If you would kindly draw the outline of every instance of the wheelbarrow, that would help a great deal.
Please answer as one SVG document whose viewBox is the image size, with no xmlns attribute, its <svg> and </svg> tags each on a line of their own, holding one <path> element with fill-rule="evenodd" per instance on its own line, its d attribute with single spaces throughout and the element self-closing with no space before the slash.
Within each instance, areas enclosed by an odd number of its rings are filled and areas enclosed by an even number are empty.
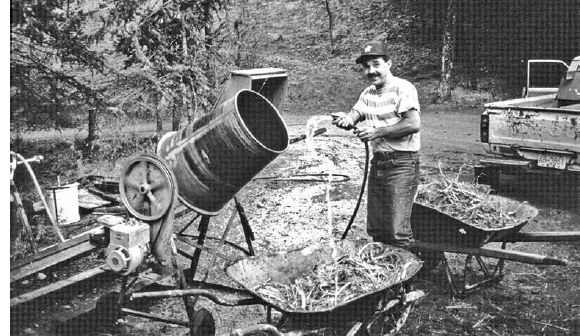
<svg viewBox="0 0 580 336">
<path fill-rule="evenodd" d="M 542 255 L 505 249 L 508 242 L 541 242 L 574 241 L 580 240 L 580 232 L 519 232 L 522 228 L 537 216 L 538 210 L 527 203 L 496 195 L 489 195 L 490 200 L 498 211 L 505 213 L 513 213 L 515 218 L 510 225 L 496 228 L 481 227 L 471 224 L 438 210 L 427 204 L 414 203 L 411 219 L 412 226 L 420 256 L 424 262 L 424 271 L 429 271 L 443 262 L 452 296 L 467 294 L 487 284 L 500 281 L 505 274 L 504 266 L 506 260 L 531 264 L 554 265 L 564 266 L 568 263 L 564 260 Z M 457 253 L 466 255 L 462 278 L 459 282 L 453 277 L 445 252 Z M 473 281 L 478 276 L 471 265 L 474 259 L 477 263 L 483 275 L 479 280 Z M 497 259 L 496 263 L 490 267 L 483 261 L 483 257 Z M 501 248 L 484 247 L 484 245 L 493 242 L 501 242 Z"/>
<path fill-rule="evenodd" d="M 226 267 L 226 273 L 243 289 L 238 289 L 205 282 L 198 283 L 199 288 L 131 294 L 131 299 L 188 296 L 203 296 L 218 304 L 226 306 L 238 306 L 256 304 L 263 304 L 267 310 L 267 323 L 250 326 L 245 328 L 232 330 L 230 335 L 244 335 L 259 332 L 265 332 L 276 335 L 290 334 L 295 335 L 314 332 L 328 334 L 337 334 L 354 335 L 361 332 L 370 335 L 387 335 L 398 331 L 402 328 L 418 299 L 425 295 L 421 290 L 412 290 L 409 280 L 420 270 L 422 263 L 415 255 L 405 250 L 378 243 L 370 243 L 398 255 L 400 262 L 395 274 L 389 281 L 379 284 L 371 291 L 357 294 L 341 302 L 322 307 L 295 306 L 291 303 L 273 299 L 257 289 L 263 284 L 269 282 L 288 284 L 301 277 L 312 272 L 315 268 L 334 260 L 336 256 L 351 255 L 368 243 L 361 241 L 340 240 L 333 245 L 329 243 L 321 243 L 290 251 L 273 253 L 239 260 Z M 195 331 L 203 335 L 213 335 L 215 328 L 212 317 L 206 317 Z M 272 316 L 272 309 L 281 313 L 280 319 L 274 324 Z"/>
</svg>

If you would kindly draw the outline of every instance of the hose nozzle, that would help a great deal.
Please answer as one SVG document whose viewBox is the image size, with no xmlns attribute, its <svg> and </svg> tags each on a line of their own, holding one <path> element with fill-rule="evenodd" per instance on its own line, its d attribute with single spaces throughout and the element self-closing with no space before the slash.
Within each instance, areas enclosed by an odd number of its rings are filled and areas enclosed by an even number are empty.
<svg viewBox="0 0 580 336">
<path fill-rule="evenodd" d="M 342 112 L 333 112 L 335 113 L 331 113 L 332 120 L 332 124 L 333 124 L 342 129 L 347 130 L 356 130 L 356 126 L 355 128 L 354 123 L 352 120 L 346 113 Z M 339 120 L 344 117 L 348 117 L 352 121 L 348 124 L 350 125 L 343 126 L 338 124 Z"/>
</svg>

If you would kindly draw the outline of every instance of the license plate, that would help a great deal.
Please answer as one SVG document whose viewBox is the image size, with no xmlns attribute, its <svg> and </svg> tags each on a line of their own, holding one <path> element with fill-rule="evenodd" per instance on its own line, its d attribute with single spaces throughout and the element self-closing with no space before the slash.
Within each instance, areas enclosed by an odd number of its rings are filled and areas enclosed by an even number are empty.
<svg viewBox="0 0 580 336">
<path fill-rule="evenodd" d="M 565 169 L 569 158 L 565 155 L 550 153 L 543 153 L 539 155 L 537 163 L 538 166 L 543 167 L 559 169 Z"/>
</svg>

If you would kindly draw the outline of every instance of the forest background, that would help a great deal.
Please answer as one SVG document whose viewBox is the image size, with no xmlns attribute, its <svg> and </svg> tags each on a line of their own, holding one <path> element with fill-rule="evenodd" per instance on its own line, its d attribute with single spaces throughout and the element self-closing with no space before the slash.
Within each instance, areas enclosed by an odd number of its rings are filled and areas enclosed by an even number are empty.
<svg viewBox="0 0 580 336">
<path fill-rule="evenodd" d="M 53 150 L 60 151 L 59 160 L 44 162 L 40 169 L 48 174 L 81 174 L 87 163 L 116 160 L 158 138 L 164 131 L 176 130 L 211 110 L 220 90 L 232 70 L 268 67 L 284 68 L 289 72 L 289 90 L 282 114 L 320 114 L 349 109 L 364 86 L 362 72 L 354 63 L 362 43 L 378 39 L 386 44 L 394 63 L 394 73 L 415 83 L 419 88 L 422 102 L 479 106 L 491 100 L 518 97 L 525 82 L 525 64 L 528 59 L 559 59 L 569 62 L 580 50 L 579 0 L 478 1 L 376 0 L 296 0 L 292 1 L 220 0 L 11 0 L 10 5 L 10 146 L 13 151 L 31 155 Z M 41 149 L 27 140 L 51 138 L 47 134 L 62 134 L 66 131 L 75 136 Z M 562 70 L 538 72 L 554 74 L 533 79 L 540 85 L 557 85 Z M 155 126 L 151 138 L 133 137 L 130 132 L 153 122 Z"/>
</svg>

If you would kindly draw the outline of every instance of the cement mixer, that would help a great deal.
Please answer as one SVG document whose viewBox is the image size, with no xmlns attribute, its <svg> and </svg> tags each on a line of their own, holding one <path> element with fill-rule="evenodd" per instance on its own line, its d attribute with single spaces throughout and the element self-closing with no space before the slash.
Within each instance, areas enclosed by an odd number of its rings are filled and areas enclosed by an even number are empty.
<svg viewBox="0 0 580 336">
<path fill-rule="evenodd" d="M 155 154 L 140 154 L 130 159 L 124 167 L 119 184 L 121 198 L 130 214 L 130 218 L 102 217 L 100 221 L 107 229 L 106 264 L 113 271 L 123 276 L 120 291 L 106 294 L 98 300 L 96 310 L 99 323 L 114 322 L 123 314 L 135 316 L 190 328 L 190 335 L 215 336 L 216 326 L 212 313 L 204 308 L 196 309 L 199 297 L 203 297 L 223 306 L 263 305 L 266 309 L 267 322 L 240 329 L 231 330 L 230 335 L 247 335 L 259 332 L 282 336 L 281 328 L 293 335 L 304 334 L 307 330 L 315 330 L 347 324 L 346 335 L 353 335 L 377 329 L 397 331 L 402 327 L 415 303 L 425 294 L 419 290 L 413 290 L 407 281 L 419 271 L 422 263 L 410 252 L 385 246 L 380 247 L 397 255 L 401 268 L 389 271 L 394 277 L 382 287 L 363 293 L 345 302 L 321 309 L 300 311 L 284 306 L 254 291 L 256 275 L 266 279 L 287 274 L 288 269 L 301 274 L 332 259 L 338 248 L 352 254 L 360 248 L 357 242 L 343 241 L 339 244 L 318 244 L 299 250 L 256 256 L 252 247 L 253 233 L 242 205 L 235 195 L 291 143 L 286 126 L 278 111 L 283 101 L 287 83 L 286 73 L 279 69 L 258 69 L 234 72 L 212 111 L 179 131 L 167 133 L 160 141 Z M 188 320 L 184 321 L 133 309 L 131 303 L 136 299 L 181 298 L 185 304 Z M 206 263 L 214 266 L 216 256 L 229 261 L 225 271 L 239 287 L 207 282 L 207 275 L 195 277 L 202 253 L 213 258 Z M 237 246 L 249 258 L 233 259 L 222 253 L 219 246 L 224 246 L 237 214 L 248 248 Z M 211 220 L 233 201 L 234 206 L 217 248 L 211 249 L 204 245 L 207 235 Z M 174 233 L 174 221 L 178 207 L 186 207 L 198 214 L 189 223 Z M 167 280 L 174 280 L 170 289 L 146 290 L 154 283 L 167 287 Z M 192 224 L 197 224 L 198 236 L 183 234 Z M 187 258 L 190 267 L 181 266 L 177 259 L 178 254 Z M 275 325 L 272 319 L 272 308 L 283 315 Z M 186 250 L 177 248 L 176 240 L 190 248 Z"/>
<path fill-rule="evenodd" d="M 176 288 L 182 290 L 190 288 L 197 268 L 202 250 L 209 251 L 204 246 L 210 220 L 222 210 L 248 182 L 289 146 L 289 138 L 287 128 L 278 110 L 283 101 L 287 83 L 287 76 L 285 70 L 268 68 L 233 72 L 213 110 L 177 132 L 169 132 L 159 141 L 156 153 L 139 154 L 129 159 L 121 174 L 119 186 L 121 198 L 130 216 L 126 218 L 105 216 L 99 220 L 106 228 L 105 248 L 106 264 L 111 270 L 123 276 L 120 292 L 102 296 L 96 306 L 103 320 L 115 320 L 122 313 L 144 317 L 190 327 L 193 334 L 211 334 L 215 327 L 212 315 L 206 310 L 195 311 L 196 297 L 189 295 L 183 296 L 189 321 L 181 322 L 132 310 L 125 306 L 128 295 L 144 288 L 148 285 L 172 277 Z M 183 239 L 195 252 L 178 251 L 174 239 L 174 217 L 176 206 L 184 206 L 198 214 L 187 226 L 197 223 L 199 233 L 197 241 Z M 254 237 L 241 204 L 235 198 L 235 205 L 248 244 L 247 255 L 254 255 L 251 241 Z M 179 267 L 177 260 L 177 253 L 187 256 L 191 262 L 190 268 Z"/>
</svg>

